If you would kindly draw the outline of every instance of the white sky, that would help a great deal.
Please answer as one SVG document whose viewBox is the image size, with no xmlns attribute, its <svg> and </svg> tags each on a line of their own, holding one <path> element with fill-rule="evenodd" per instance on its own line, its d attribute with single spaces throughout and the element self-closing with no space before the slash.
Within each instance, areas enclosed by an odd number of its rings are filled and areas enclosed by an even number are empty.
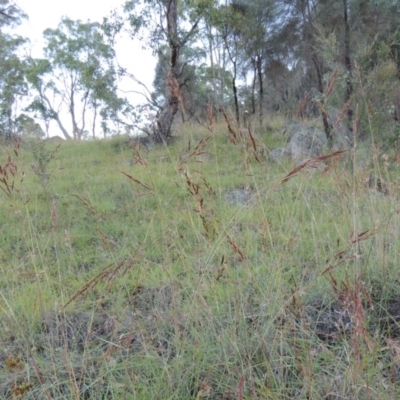
<svg viewBox="0 0 400 400">
<path fill-rule="evenodd" d="M 42 35 L 43 31 L 48 28 L 57 28 L 62 16 L 66 16 L 74 20 L 81 19 L 83 22 L 92 21 L 102 22 L 103 17 L 109 16 L 110 12 L 124 3 L 124 0 L 15 0 L 19 7 L 28 15 L 29 19 L 16 29 L 17 33 L 30 39 L 31 43 L 31 55 L 34 57 L 41 57 L 43 44 Z M 117 59 L 119 64 L 124 67 L 139 80 L 143 82 L 147 87 L 151 88 L 154 75 L 156 61 L 149 51 L 142 50 L 142 44 L 137 41 L 133 42 L 129 37 L 122 36 L 119 40 L 116 47 Z M 119 85 L 120 89 L 125 91 L 136 90 L 142 92 L 144 90 L 130 80 L 123 80 Z M 124 94 L 128 97 L 132 104 L 145 103 L 145 99 L 142 96 L 135 94 L 130 95 Z M 54 132 L 54 134 L 59 134 L 59 132 Z"/>
</svg>

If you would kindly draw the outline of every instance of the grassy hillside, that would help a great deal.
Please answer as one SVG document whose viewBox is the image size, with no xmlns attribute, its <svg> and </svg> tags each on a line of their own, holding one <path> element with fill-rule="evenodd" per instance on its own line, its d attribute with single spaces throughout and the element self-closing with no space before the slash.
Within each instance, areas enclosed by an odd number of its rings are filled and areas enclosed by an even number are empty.
<svg viewBox="0 0 400 400">
<path fill-rule="evenodd" d="M 204 129 L 185 127 L 171 146 L 151 149 L 130 146 L 127 139 L 77 143 L 54 143 L 23 141 L 16 157 L 13 147 L 0 149 L 0 162 L 2 169 L 0 223 L 0 398 L 38 399 L 338 399 L 391 399 L 399 397 L 400 349 L 400 282 L 399 253 L 400 220 L 396 179 L 397 164 L 380 161 L 379 153 L 365 150 L 317 161 L 293 172 L 294 164 L 274 165 L 268 158 L 268 149 L 282 142 L 278 127 L 250 138 L 238 138 L 235 145 L 226 128 L 221 126 L 212 133 Z M 7 162 L 8 153 L 16 166 Z"/>
</svg>

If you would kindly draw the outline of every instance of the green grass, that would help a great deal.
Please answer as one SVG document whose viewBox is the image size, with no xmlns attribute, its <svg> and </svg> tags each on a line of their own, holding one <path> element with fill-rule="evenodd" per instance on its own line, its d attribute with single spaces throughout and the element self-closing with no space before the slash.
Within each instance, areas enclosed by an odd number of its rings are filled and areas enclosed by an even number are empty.
<svg viewBox="0 0 400 400">
<path fill-rule="evenodd" d="M 173 145 L 140 152 L 141 160 L 124 139 L 77 143 L 64 142 L 58 150 L 55 143 L 23 143 L 17 158 L 11 148 L 1 148 L 0 165 L 6 165 L 8 151 L 18 167 L 11 195 L 0 192 L 0 398 L 53 399 L 323 399 L 391 399 L 399 397 L 398 366 L 400 290 L 399 248 L 400 224 L 395 165 L 368 164 L 391 186 L 387 196 L 365 184 L 370 172 L 364 165 L 368 148 L 356 153 L 354 175 L 346 162 L 340 162 L 325 172 L 304 168 L 283 184 L 282 180 L 295 166 L 290 164 L 276 165 L 267 158 L 268 150 L 283 144 L 279 126 L 284 122 L 277 118 L 268 127 L 268 133 L 257 132 L 257 159 L 250 141 L 242 140 L 232 145 L 225 127 L 216 127 L 214 134 L 196 127 L 184 127 Z M 232 193 L 245 194 L 247 201 L 233 202 Z"/>
</svg>

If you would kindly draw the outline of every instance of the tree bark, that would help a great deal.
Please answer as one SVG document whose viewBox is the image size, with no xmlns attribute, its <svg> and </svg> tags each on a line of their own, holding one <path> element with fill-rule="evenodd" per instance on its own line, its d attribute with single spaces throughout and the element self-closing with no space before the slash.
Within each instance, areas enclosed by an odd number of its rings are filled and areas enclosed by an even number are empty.
<svg viewBox="0 0 400 400">
<path fill-rule="evenodd" d="M 212 102 L 214 106 L 217 102 L 217 94 L 216 77 L 215 70 L 214 55 L 213 36 L 212 32 L 212 28 L 210 24 L 206 23 L 207 35 L 209 47 L 210 67 L 211 65 L 212 79 L 213 95 Z"/>
<path fill-rule="evenodd" d="M 237 71 L 236 59 L 233 63 L 233 70 L 232 87 L 234 99 L 235 109 L 236 119 L 238 124 L 240 125 L 240 118 L 239 107 L 237 89 L 236 83 Z"/>
<path fill-rule="evenodd" d="M 258 53 L 257 57 L 256 62 L 258 78 L 259 86 L 259 124 L 261 128 L 263 124 L 263 114 L 264 94 L 263 82 L 262 65 L 262 58 Z"/>
<path fill-rule="evenodd" d="M 343 0 L 344 13 L 343 17 L 344 17 L 345 32 L 344 45 L 344 49 L 345 53 L 344 56 L 344 60 L 345 68 L 347 73 L 346 82 L 346 87 L 345 104 L 350 100 L 353 94 L 352 75 L 352 67 L 350 55 L 350 27 L 348 17 L 348 5 L 347 0 Z M 353 132 L 353 109 L 350 107 L 348 107 L 347 114 L 347 125 L 349 132 Z"/>
<path fill-rule="evenodd" d="M 68 140 L 72 139 L 72 138 L 68 133 L 68 132 L 63 125 L 59 117 L 58 112 L 55 111 L 52 106 L 50 101 L 46 95 L 40 91 L 40 96 L 44 99 L 48 106 L 51 111 L 52 115 L 52 119 L 54 119 L 57 123 L 65 138 Z"/>
<path fill-rule="evenodd" d="M 317 83 L 318 89 L 321 94 L 324 94 L 323 78 L 321 68 L 322 70 L 322 66 L 317 54 L 314 53 L 312 57 L 313 62 L 315 67 L 317 78 Z M 332 128 L 328 120 L 328 115 L 324 112 L 322 112 L 322 117 L 324 129 L 328 141 L 331 145 L 333 139 L 332 132 Z M 324 104 L 324 100 L 321 100 L 322 105 Z"/>
<path fill-rule="evenodd" d="M 310 5 L 310 3 L 306 0 L 302 2 L 302 9 L 303 23 L 306 30 L 304 37 L 308 44 L 311 56 L 311 61 L 314 66 L 316 74 L 317 80 L 317 86 L 318 90 L 322 95 L 324 94 L 323 75 L 323 63 L 316 52 L 314 46 L 315 46 L 314 39 L 315 33 L 313 13 L 311 6 L 315 9 L 315 4 Z M 328 120 L 328 116 L 325 112 L 321 112 L 322 119 L 325 133 L 328 141 L 331 145 L 333 139 L 332 132 L 332 127 Z M 324 105 L 324 99 L 321 100 L 322 106 Z"/>
<path fill-rule="evenodd" d="M 164 5 L 167 25 L 167 40 L 170 52 L 170 57 L 169 70 L 167 75 L 166 90 L 166 99 L 165 103 L 157 117 L 154 131 L 154 135 L 156 142 L 161 142 L 165 143 L 171 136 L 171 127 L 178 110 L 179 104 L 183 107 L 183 100 L 181 94 L 181 86 L 179 82 L 180 74 L 180 50 L 195 33 L 200 20 L 199 16 L 189 31 L 183 38 L 178 38 L 178 12 L 177 10 L 178 0 L 162 0 L 160 4 Z"/>
<path fill-rule="evenodd" d="M 255 90 L 256 86 L 257 74 L 256 62 L 253 56 L 251 59 L 251 61 L 253 69 L 253 79 L 252 83 L 251 100 L 251 104 L 252 108 L 251 113 L 253 116 L 256 112 L 255 97 Z"/>
<path fill-rule="evenodd" d="M 154 134 L 156 142 L 164 142 L 171 137 L 171 130 L 172 124 L 178 109 L 180 98 L 180 88 L 178 80 L 179 74 L 179 59 L 181 44 L 178 39 L 177 34 L 178 15 L 177 12 L 177 0 L 169 0 L 166 5 L 167 33 L 167 38 L 170 51 L 170 62 L 166 85 L 166 101 L 159 114 L 156 120 L 156 125 Z"/>
</svg>

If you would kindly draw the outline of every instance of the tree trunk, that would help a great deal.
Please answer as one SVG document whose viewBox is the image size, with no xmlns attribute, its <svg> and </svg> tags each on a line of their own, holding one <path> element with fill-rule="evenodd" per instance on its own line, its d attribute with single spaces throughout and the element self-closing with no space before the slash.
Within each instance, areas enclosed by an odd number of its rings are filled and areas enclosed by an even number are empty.
<svg viewBox="0 0 400 400">
<path fill-rule="evenodd" d="M 261 128 L 263 124 L 263 114 L 264 94 L 263 82 L 262 65 L 262 57 L 259 55 L 257 55 L 257 62 L 256 62 L 258 78 L 259 86 L 259 124 Z"/>
<path fill-rule="evenodd" d="M 65 138 L 68 140 L 72 139 L 72 138 L 68 133 L 68 132 L 63 125 L 59 117 L 59 114 L 53 108 L 50 101 L 46 95 L 44 93 L 40 92 L 40 96 L 44 99 L 48 106 L 51 111 L 52 115 L 52 119 L 54 119 L 57 123 Z"/>
<path fill-rule="evenodd" d="M 71 86 L 70 101 L 69 108 L 70 110 L 71 122 L 73 130 L 73 134 L 74 140 L 80 140 L 79 128 L 78 128 L 75 115 L 74 93 L 74 91 L 73 86 L 72 88 Z"/>
<path fill-rule="evenodd" d="M 180 87 L 178 82 L 179 72 L 179 58 L 181 45 L 177 36 L 177 24 L 178 20 L 177 7 L 177 0 L 169 0 L 166 5 L 167 33 L 168 39 L 168 43 L 170 50 L 170 62 L 166 85 L 166 101 L 157 118 L 154 135 L 157 142 L 164 142 L 171 137 L 171 129 L 173 121 L 178 110 L 180 100 Z"/>
<path fill-rule="evenodd" d="M 313 62 L 315 67 L 317 78 L 317 84 L 319 92 L 322 94 L 324 93 L 323 81 L 322 70 L 321 72 L 322 67 L 321 63 L 317 55 L 317 54 L 314 53 L 312 57 Z M 331 145 L 333 139 L 332 134 L 332 128 L 330 124 L 329 125 L 328 116 L 325 112 L 322 112 L 322 117 L 324 128 L 325 133 L 328 141 Z M 322 105 L 324 105 L 324 101 L 322 99 L 321 101 Z"/>
<path fill-rule="evenodd" d="M 345 35 L 344 42 L 344 48 L 345 52 L 344 57 L 344 61 L 347 74 L 346 83 L 346 87 L 345 104 L 350 100 L 353 94 L 352 75 L 352 68 L 350 56 L 350 28 L 348 18 L 348 7 L 347 0 L 343 0 L 344 14 Z M 353 132 L 353 110 L 350 106 L 347 111 L 347 125 L 349 132 Z M 352 136 L 350 140 L 353 140 Z"/>
<path fill-rule="evenodd" d="M 212 26 L 207 23 L 206 22 L 207 35 L 209 47 L 210 64 L 212 73 L 212 79 L 213 95 L 212 102 L 214 106 L 217 102 L 217 97 L 216 76 L 215 72 L 214 53 L 213 43 Z"/>
<path fill-rule="evenodd" d="M 240 118 L 239 107 L 237 89 L 236 83 L 237 71 L 236 59 L 233 63 L 233 72 L 232 85 L 234 100 L 235 107 L 235 111 L 237 122 L 240 126 Z"/>
<path fill-rule="evenodd" d="M 251 113 L 253 116 L 256 112 L 255 99 L 255 89 L 256 85 L 257 75 L 256 63 L 254 57 L 252 57 L 251 60 L 252 65 L 253 69 L 253 78 L 251 96 L 251 104 L 252 108 Z"/>
<path fill-rule="evenodd" d="M 96 139 L 96 128 L 97 112 L 97 104 L 95 104 L 94 107 L 94 114 L 92 126 L 92 136 L 93 140 Z"/>
</svg>

